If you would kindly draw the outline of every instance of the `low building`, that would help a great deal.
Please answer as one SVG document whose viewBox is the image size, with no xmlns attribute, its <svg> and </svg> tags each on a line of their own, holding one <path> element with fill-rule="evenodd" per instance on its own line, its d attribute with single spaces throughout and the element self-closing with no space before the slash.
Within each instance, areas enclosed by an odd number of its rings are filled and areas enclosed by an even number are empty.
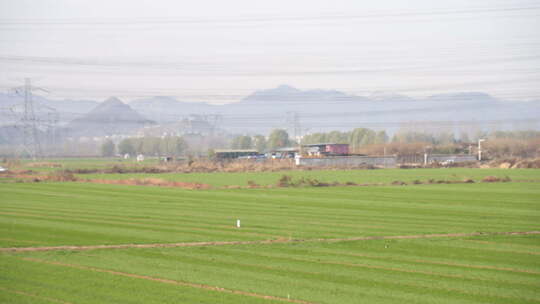
<svg viewBox="0 0 540 304">
<path fill-rule="evenodd" d="M 349 144 L 323 143 L 318 144 L 307 144 L 302 146 L 303 153 L 309 156 L 340 156 L 349 155 Z"/>
<path fill-rule="evenodd" d="M 216 159 L 220 160 L 231 159 L 236 159 L 241 157 L 244 158 L 253 157 L 257 157 L 259 154 L 257 150 L 249 149 L 240 150 L 228 149 L 219 149 L 221 150 L 216 150 L 214 151 Z"/>
<path fill-rule="evenodd" d="M 393 168 L 397 166 L 397 160 L 396 156 L 361 156 L 355 155 L 353 156 L 313 157 L 300 157 L 295 159 L 295 163 L 297 166 L 320 167 L 337 167 L 350 168 L 362 166 L 370 166 L 382 168 Z"/>
<path fill-rule="evenodd" d="M 424 164 L 436 163 L 440 163 L 444 165 L 447 165 L 452 163 L 469 162 L 473 162 L 478 160 L 476 156 L 477 155 L 460 155 L 440 154 L 425 154 L 424 159 Z"/>
<path fill-rule="evenodd" d="M 282 148 L 279 148 L 272 150 L 267 153 L 267 157 L 269 158 L 276 159 L 291 159 L 296 157 L 300 152 L 300 148 L 296 147 L 286 147 Z"/>
</svg>

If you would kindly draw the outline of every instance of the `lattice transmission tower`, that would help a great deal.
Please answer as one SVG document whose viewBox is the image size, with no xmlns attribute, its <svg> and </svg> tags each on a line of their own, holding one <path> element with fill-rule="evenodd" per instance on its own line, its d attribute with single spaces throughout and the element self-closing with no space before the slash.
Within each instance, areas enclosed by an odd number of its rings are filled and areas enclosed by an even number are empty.
<svg viewBox="0 0 540 304">
<path fill-rule="evenodd" d="M 42 88 L 32 86 L 30 78 L 25 78 L 24 85 L 13 89 L 16 94 L 23 97 L 22 109 L 19 110 L 12 108 L 13 113 L 20 117 L 16 122 L 16 127 L 21 130 L 22 136 L 22 142 L 20 146 L 16 151 L 16 154 L 25 154 L 30 158 L 35 159 L 43 156 L 43 153 L 41 140 L 42 136 L 40 135 L 41 129 L 46 129 L 48 134 L 51 130 L 51 128 L 56 129 L 56 124 L 58 121 L 58 114 L 56 110 L 41 104 L 39 108 L 46 108 L 48 113 L 45 118 L 40 118 L 36 116 L 36 105 L 33 99 L 33 90 L 49 91 Z"/>
</svg>

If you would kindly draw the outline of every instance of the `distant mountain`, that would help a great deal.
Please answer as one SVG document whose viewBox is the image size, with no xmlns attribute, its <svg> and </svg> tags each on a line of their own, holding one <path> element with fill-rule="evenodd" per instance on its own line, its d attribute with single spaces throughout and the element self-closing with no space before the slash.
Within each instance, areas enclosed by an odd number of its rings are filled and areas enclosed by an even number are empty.
<svg viewBox="0 0 540 304">
<path fill-rule="evenodd" d="M 181 102 L 172 97 L 164 96 L 157 96 L 155 97 L 135 100 L 129 103 L 129 106 L 140 113 L 144 113 L 147 118 L 163 123 L 172 122 L 176 122 L 192 114 L 197 114 L 212 113 L 216 112 L 219 106 L 217 106 L 201 102 Z"/>
<path fill-rule="evenodd" d="M 59 112 L 61 120 L 73 120 L 69 127 L 81 130 L 78 134 L 110 134 L 114 132 L 126 132 L 152 120 L 162 124 L 173 125 L 194 115 L 210 117 L 210 114 L 221 115 L 211 118 L 215 127 L 236 133 L 265 133 L 274 128 L 291 128 L 293 113 L 297 113 L 297 118 L 303 133 L 310 132 L 336 130 L 345 130 L 357 127 L 379 128 L 392 132 L 404 126 L 421 128 L 433 125 L 450 129 L 463 128 L 518 128 L 540 129 L 540 101 L 516 101 L 500 100 L 488 94 L 480 92 L 459 92 L 440 94 L 419 98 L 384 92 L 379 92 L 366 96 L 359 96 L 335 90 L 325 90 L 319 89 L 303 90 L 287 85 L 282 85 L 275 88 L 256 91 L 237 102 L 223 105 L 214 105 L 203 102 L 179 101 L 173 97 L 162 96 L 133 100 L 128 106 L 115 98 L 100 104 L 93 101 L 78 100 L 52 101 L 42 97 L 34 96 L 37 103 L 56 108 Z M 1 109 L 7 104 L 18 102 L 11 97 L 7 98 L 5 94 L 0 94 L 0 123 L 4 125 L 10 124 L 10 112 Z M 114 121 L 122 122 L 118 129 L 114 128 Z M 129 122 L 124 124 L 122 115 L 126 115 Z M 99 121 L 98 125 L 90 126 L 90 121 Z M 474 122 L 463 127 L 463 121 Z M 81 113 L 89 114 L 81 117 Z"/>
<path fill-rule="evenodd" d="M 494 103 L 499 101 L 492 96 L 488 94 L 480 92 L 459 92 L 457 93 L 452 93 L 438 94 L 427 97 L 425 100 L 429 101 L 462 102 L 473 102 Z"/>
<path fill-rule="evenodd" d="M 154 122 L 142 116 L 128 105 L 124 103 L 116 97 L 111 97 L 100 104 L 88 113 L 83 116 L 73 120 L 66 127 L 70 136 L 78 137 L 79 136 L 100 136 L 122 134 L 130 134 L 147 125 L 155 124 Z"/>
<path fill-rule="evenodd" d="M 361 101 L 368 100 L 364 97 L 351 95 L 335 90 L 324 90 L 320 89 L 308 90 L 302 90 L 286 85 L 281 85 L 275 88 L 264 90 L 260 90 L 253 93 L 241 100 L 241 103 L 250 102 L 281 102 L 290 101 L 297 102 L 308 101 L 325 103 L 323 102 L 346 101 Z"/>
<path fill-rule="evenodd" d="M 56 100 L 48 99 L 42 96 L 34 95 L 32 97 L 34 104 L 35 115 L 39 118 L 46 119 L 50 118 L 50 113 L 56 111 L 60 120 L 59 123 L 64 124 L 83 114 L 87 113 L 98 105 L 98 102 L 90 100 L 70 100 L 72 99 Z M 19 113 L 23 111 L 24 105 L 24 97 L 13 94 L 0 93 L 0 125 L 11 123 L 15 120 L 15 116 L 12 111 Z"/>
<path fill-rule="evenodd" d="M 60 112 L 72 113 L 77 114 L 82 114 L 86 113 L 92 109 L 100 103 L 90 100 L 76 100 L 70 99 L 58 100 L 48 99 L 42 96 L 38 95 L 33 95 L 32 98 L 34 102 L 36 112 L 45 111 L 45 108 L 53 108 Z M 9 107 L 17 105 L 22 105 L 24 102 L 24 97 L 13 94 L 0 93 L 0 107 Z"/>
<path fill-rule="evenodd" d="M 384 129 L 393 132 L 405 125 L 418 125 L 427 127 L 431 124 L 452 129 L 453 122 L 471 121 L 478 122 L 467 126 L 476 128 L 500 126 L 510 129 L 522 120 L 528 120 L 527 128 L 540 128 L 540 125 L 529 122 L 540 117 L 540 103 L 503 101 L 481 92 L 461 92 L 432 95 L 424 98 L 418 98 L 402 95 L 380 92 L 367 96 L 357 96 L 334 90 L 301 90 L 288 85 L 282 85 L 275 88 L 255 91 L 238 102 L 224 105 L 212 105 L 207 103 L 182 102 L 170 97 L 159 97 L 137 100 L 129 104 L 139 111 L 158 121 L 165 122 L 178 121 L 179 117 L 185 117 L 191 114 L 221 114 L 222 118 L 218 127 L 235 132 L 264 133 L 273 128 L 289 128 L 291 124 L 291 112 L 296 112 L 302 128 L 311 131 L 325 131 L 337 129 L 343 130 L 358 127 L 368 127 Z"/>
<path fill-rule="evenodd" d="M 409 102 L 414 100 L 413 98 L 405 95 L 396 94 L 392 93 L 380 92 L 375 92 L 365 97 L 372 101 L 383 102 L 399 102 L 397 101 L 405 102 Z"/>
</svg>

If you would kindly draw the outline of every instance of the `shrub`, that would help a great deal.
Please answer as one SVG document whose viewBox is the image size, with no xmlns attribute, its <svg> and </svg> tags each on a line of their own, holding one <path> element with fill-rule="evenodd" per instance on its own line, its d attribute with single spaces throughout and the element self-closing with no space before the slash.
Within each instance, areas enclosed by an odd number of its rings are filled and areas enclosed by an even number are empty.
<svg viewBox="0 0 540 304">
<path fill-rule="evenodd" d="M 257 188 L 261 186 L 254 181 L 250 180 L 247 183 L 250 188 Z"/>
<path fill-rule="evenodd" d="M 292 177 L 287 175 L 282 175 L 278 181 L 277 184 L 278 187 L 290 187 L 292 184 Z"/>
<path fill-rule="evenodd" d="M 50 181 L 64 182 L 71 181 L 77 181 L 77 179 L 73 173 L 68 171 L 62 171 L 56 171 L 48 174 L 45 180 Z"/>
</svg>

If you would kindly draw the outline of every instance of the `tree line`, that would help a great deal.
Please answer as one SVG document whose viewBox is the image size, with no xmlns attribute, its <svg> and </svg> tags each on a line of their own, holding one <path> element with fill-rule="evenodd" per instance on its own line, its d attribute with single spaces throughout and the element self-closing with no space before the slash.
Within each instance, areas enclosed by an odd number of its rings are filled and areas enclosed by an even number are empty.
<svg viewBox="0 0 540 304">
<path fill-rule="evenodd" d="M 433 133 L 404 130 L 398 131 L 390 138 L 385 130 L 377 131 L 366 128 L 357 128 L 350 131 L 341 131 L 321 132 L 305 135 L 301 140 L 300 144 L 332 143 L 345 144 L 349 144 L 352 152 L 371 145 L 392 144 L 426 144 L 434 146 L 444 146 L 448 151 L 455 150 L 451 145 L 456 145 L 475 144 L 479 138 L 490 139 L 516 139 L 527 140 L 540 138 L 540 131 L 508 131 L 478 132 L 472 136 L 467 133 L 463 132 L 457 135 L 452 132 L 441 132 Z M 266 137 L 262 135 L 248 136 L 250 135 L 241 135 L 233 137 L 230 143 L 230 148 L 235 149 L 254 149 L 260 152 L 273 149 L 298 145 L 299 143 L 290 138 L 286 130 L 282 129 L 275 129 Z"/>
<path fill-rule="evenodd" d="M 233 137 L 231 141 L 230 147 L 233 149 L 254 149 L 260 152 L 263 152 L 269 149 L 273 149 L 297 145 L 295 141 L 289 137 L 289 135 L 286 130 L 282 129 L 275 129 L 269 134 L 268 138 L 262 135 L 248 136 L 250 135 L 241 135 Z"/>
<path fill-rule="evenodd" d="M 385 131 L 377 131 L 366 128 L 357 128 L 350 131 L 341 131 L 321 132 L 305 135 L 299 143 L 292 139 L 285 129 L 273 129 L 267 137 L 262 135 L 240 135 L 231 137 L 229 147 L 233 149 L 254 149 L 260 152 L 286 147 L 296 146 L 300 144 L 330 143 L 349 144 L 352 152 L 359 153 L 370 153 L 370 147 L 380 150 L 377 146 L 386 145 L 395 146 L 399 150 L 405 149 L 405 145 L 418 144 L 418 147 L 412 150 L 425 149 L 427 143 L 432 150 L 440 153 L 455 153 L 467 151 L 469 145 L 474 144 L 481 137 L 491 142 L 485 144 L 492 147 L 493 152 L 502 151 L 496 154 L 509 154 L 505 151 L 517 151 L 510 153 L 514 155 L 525 153 L 520 150 L 532 151 L 529 144 L 514 142 L 518 140 L 532 142 L 540 139 L 540 131 L 507 131 L 479 132 L 470 138 L 467 133 L 462 133 L 457 136 L 453 133 L 449 132 L 429 133 L 403 130 L 396 133 L 390 138 Z M 139 154 L 155 156 L 180 156 L 186 153 L 189 144 L 180 136 L 148 137 L 126 138 L 116 144 L 110 139 L 102 143 L 101 150 L 103 156 L 109 156 L 129 154 L 133 156 Z M 392 153 L 391 147 L 388 146 L 388 153 Z M 518 151 L 516 149 L 524 147 Z"/>
<path fill-rule="evenodd" d="M 166 155 L 169 156 L 180 156 L 184 154 L 188 147 L 187 143 L 182 137 L 176 136 L 168 136 L 164 137 L 151 137 L 129 138 L 122 139 L 117 145 L 110 138 L 103 143 L 101 149 L 102 155 L 109 157 L 118 154 L 123 155 L 128 154 L 133 156 L 138 154 L 158 156 Z"/>
</svg>

